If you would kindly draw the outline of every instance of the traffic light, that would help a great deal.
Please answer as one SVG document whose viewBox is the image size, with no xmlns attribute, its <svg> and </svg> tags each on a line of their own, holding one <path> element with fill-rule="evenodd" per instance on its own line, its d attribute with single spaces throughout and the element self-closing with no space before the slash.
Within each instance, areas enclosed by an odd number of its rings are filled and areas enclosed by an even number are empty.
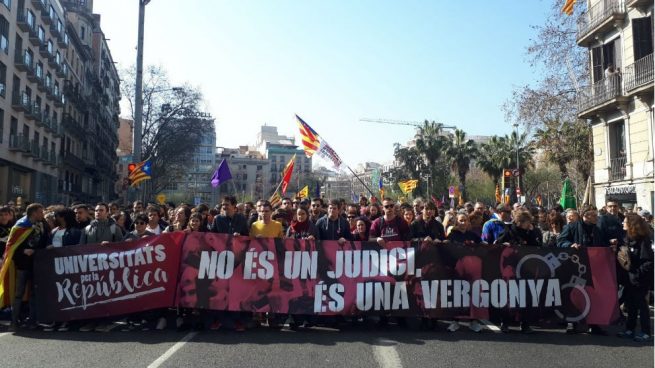
<svg viewBox="0 0 655 368">
<path fill-rule="evenodd" d="M 512 170 L 510 169 L 503 169 L 503 171 L 502 186 L 503 190 L 511 187 Z"/>
</svg>

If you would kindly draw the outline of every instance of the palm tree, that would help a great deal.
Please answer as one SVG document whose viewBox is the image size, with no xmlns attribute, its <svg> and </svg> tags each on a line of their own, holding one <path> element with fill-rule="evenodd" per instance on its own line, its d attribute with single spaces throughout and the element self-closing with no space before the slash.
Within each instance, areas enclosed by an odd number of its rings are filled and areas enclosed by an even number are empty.
<svg viewBox="0 0 655 368">
<path fill-rule="evenodd" d="M 478 151 L 476 143 L 470 139 L 466 140 L 466 133 L 462 130 L 456 129 L 452 141 L 447 149 L 448 160 L 453 171 L 456 172 L 462 187 L 462 196 L 466 201 L 466 176 L 470 169 L 470 164 L 471 160 L 476 158 Z"/>
<path fill-rule="evenodd" d="M 504 162 L 506 168 L 515 168 L 517 165 L 517 148 L 518 150 L 519 162 L 521 168 L 532 168 L 534 165 L 534 158 L 536 151 L 536 149 L 533 142 L 529 141 L 527 133 L 519 134 L 518 136 L 516 132 L 512 132 L 510 136 L 505 136 L 507 145 L 506 152 L 513 152 L 505 157 L 508 159 Z"/>
<path fill-rule="evenodd" d="M 444 155 L 449 142 L 443 131 L 443 126 L 442 124 L 425 120 L 422 126 L 417 127 L 417 132 L 415 137 L 416 143 L 416 149 L 422 162 L 414 162 L 413 164 L 420 168 L 425 168 L 430 178 L 430 183 L 432 188 L 428 188 L 426 195 L 427 197 L 431 193 L 433 188 L 444 189 L 447 182 L 447 167 L 444 163 Z"/>
<path fill-rule="evenodd" d="M 488 142 L 480 144 L 478 156 L 476 162 L 479 168 L 493 179 L 494 184 L 498 184 L 502 175 L 504 167 L 504 159 L 512 152 L 507 152 L 508 146 L 506 142 L 506 137 L 492 136 Z"/>
</svg>

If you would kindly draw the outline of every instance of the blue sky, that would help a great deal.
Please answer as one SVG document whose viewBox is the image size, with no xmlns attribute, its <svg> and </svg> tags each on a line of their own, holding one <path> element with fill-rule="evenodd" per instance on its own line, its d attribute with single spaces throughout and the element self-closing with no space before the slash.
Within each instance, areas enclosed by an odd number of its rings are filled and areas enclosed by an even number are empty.
<svg viewBox="0 0 655 368">
<path fill-rule="evenodd" d="M 551 1 L 411 1 L 225 0 L 151 0 L 146 13 L 145 64 L 161 64 L 167 69 L 174 84 L 187 81 L 203 90 L 209 112 L 216 118 L 218 145 L 230 147 L 254 143 L 256 133 L 264 123 L 277 126 L 281 133 L 298 135 L 293 115 L 299 113 L 351 166 L 364 161 L 384 162 L 393 159 L 393 142 L 404 143 L 413 137 L 414 128 L 358 122 L 363 117 L 405 120 L 434 120 L 458 127 L 473 135 L 507 134 L 513 129 L 505 120 L 501 106 L 515 87 L 534 81 L 537 77 L 528 64 L 524 51 L 534 33 L 530 26 L 544 23 Z M 94 12 L 102 14 L 102 25 L 115 61 L 121 66 L 131 66 L 136 60 L 137 0 L 96 0 Z"/>
</svg>

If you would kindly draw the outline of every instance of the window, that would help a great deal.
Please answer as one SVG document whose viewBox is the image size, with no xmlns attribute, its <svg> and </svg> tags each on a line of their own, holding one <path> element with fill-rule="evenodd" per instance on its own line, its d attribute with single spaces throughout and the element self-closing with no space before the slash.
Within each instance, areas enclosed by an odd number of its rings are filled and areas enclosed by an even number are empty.
<svg viewBox="0 0 655 368">
<path fill-rule="evenodd" d="M 0 96 L 5 98 L 6 94 L 6 67 L 4 63 L 0 62 Z"/>
<path fill-rule="evenodd" d="M 41 80 L 43 80 L 43 63 L 40 61 L 39 60 L 36 64 L 36 76 Z"/>
<path fill-rule="evenodd" d="M 636 61 L 648 55 L 653 53 L 653 49 L 651 21 L 651 17 L 646 17 L 644 18 L 636 18 L 632 19 L 634 54 L 634 60 Z"/>
<path fill-rule="evenodd" d="M 619 38 L 601 46 L 593 48 L 591 53 L 592 61 L 592 74 L 594 83 L 604 79 L 604 71 L 610 66 L 617 68 L 621 68 L 621 52 Z"/>
<path fill-rule="evenodd" d="M 5 5 L 8 9 L 11 9 L 11 0 L 0 0 L 1 3 Z"/>
<path fill-rule="evenodd" d="M 4 130 L 4 110 L 0 109 L 0 143 L 2 143 L 3 134 Z"/>
<path fill-rule="evenodd" d="M 625 157 L 626 154 L 625 149 L 625 132 L 624 121 L 614 123 L 610 124 L 610 148 L 611 158 L 618 158 Z"/>
<path fill-rule="evenodd" d="M 30 28 L 34 29 L 36 21 L 34 13 L 30 10 L 27 10 L 26 15 L 26 19 L 27 23 L 30 27 Z"/>
<path fill-rule="evenodd" d="M 80 29 L 80 38 L 83 42 L 84 40 L 86 31 L 85 26 L 81 26 Z"/>
<path fill-rule="evenodd" d="M 38 37 L 41 42 L 44 43 L 46 42 L 46 38 L 45 29 L 41 26 L 39 26 L 38 29 Z"/>
<path fill-rule="evenodd" d="M 53 42 L 50 40 L 48 40 L 47 43 L 47 50 L 50 55 L 53 55 L 54 53 L 54 49 Z"/>
<path fill-rule="evenodd" d="M 8 47 L 9 49 L 8 40 L 9 27 L 9 23 L 7 20 L 4 16 L 0 15 L 0 51 L 5 52 L 3 53 L 8 54 L 9 52 Z"/>
</svg>

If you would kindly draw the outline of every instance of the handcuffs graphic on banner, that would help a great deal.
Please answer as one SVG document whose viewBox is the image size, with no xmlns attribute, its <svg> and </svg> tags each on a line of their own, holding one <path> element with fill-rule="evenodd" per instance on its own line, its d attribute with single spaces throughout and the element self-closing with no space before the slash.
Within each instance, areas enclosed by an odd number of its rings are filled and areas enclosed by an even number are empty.
<svg viewBox="0 0 655 368">
<path fill-rule="evenodd" d="M 570 317 L 565 315 L 557 309 L 554 311 L 559 318 L 571 322 L 578 322 L 586 317 L 590 310 L 590 297 L 585 289 L 586 281 L 583 277 L 587 271 L 587 266 L 580 263 L 580 258 L 577 254 L 571 255 L 565 252 L 561 252 L 557 256 L 553 253 L 549 253 L 544 256 L 533 254 L 525 256 L 519 261 L 516 267 L 516 277 L 521 279 L 521 267 L 526 261 L 534 259 L 542 261 L 547 265 L 551 272 L 551 277 L 555 277 L 555 270 L 563 264 L 561 263 L 569 260 L 578 266 L 578 275 L 573 275 L 568 283 L 561 286 L 561 290 L 569 288 L 576 289 L 584 296 L 585 302 L 585 306 L 583 310 L 579 315 Z"/>
</svg>

